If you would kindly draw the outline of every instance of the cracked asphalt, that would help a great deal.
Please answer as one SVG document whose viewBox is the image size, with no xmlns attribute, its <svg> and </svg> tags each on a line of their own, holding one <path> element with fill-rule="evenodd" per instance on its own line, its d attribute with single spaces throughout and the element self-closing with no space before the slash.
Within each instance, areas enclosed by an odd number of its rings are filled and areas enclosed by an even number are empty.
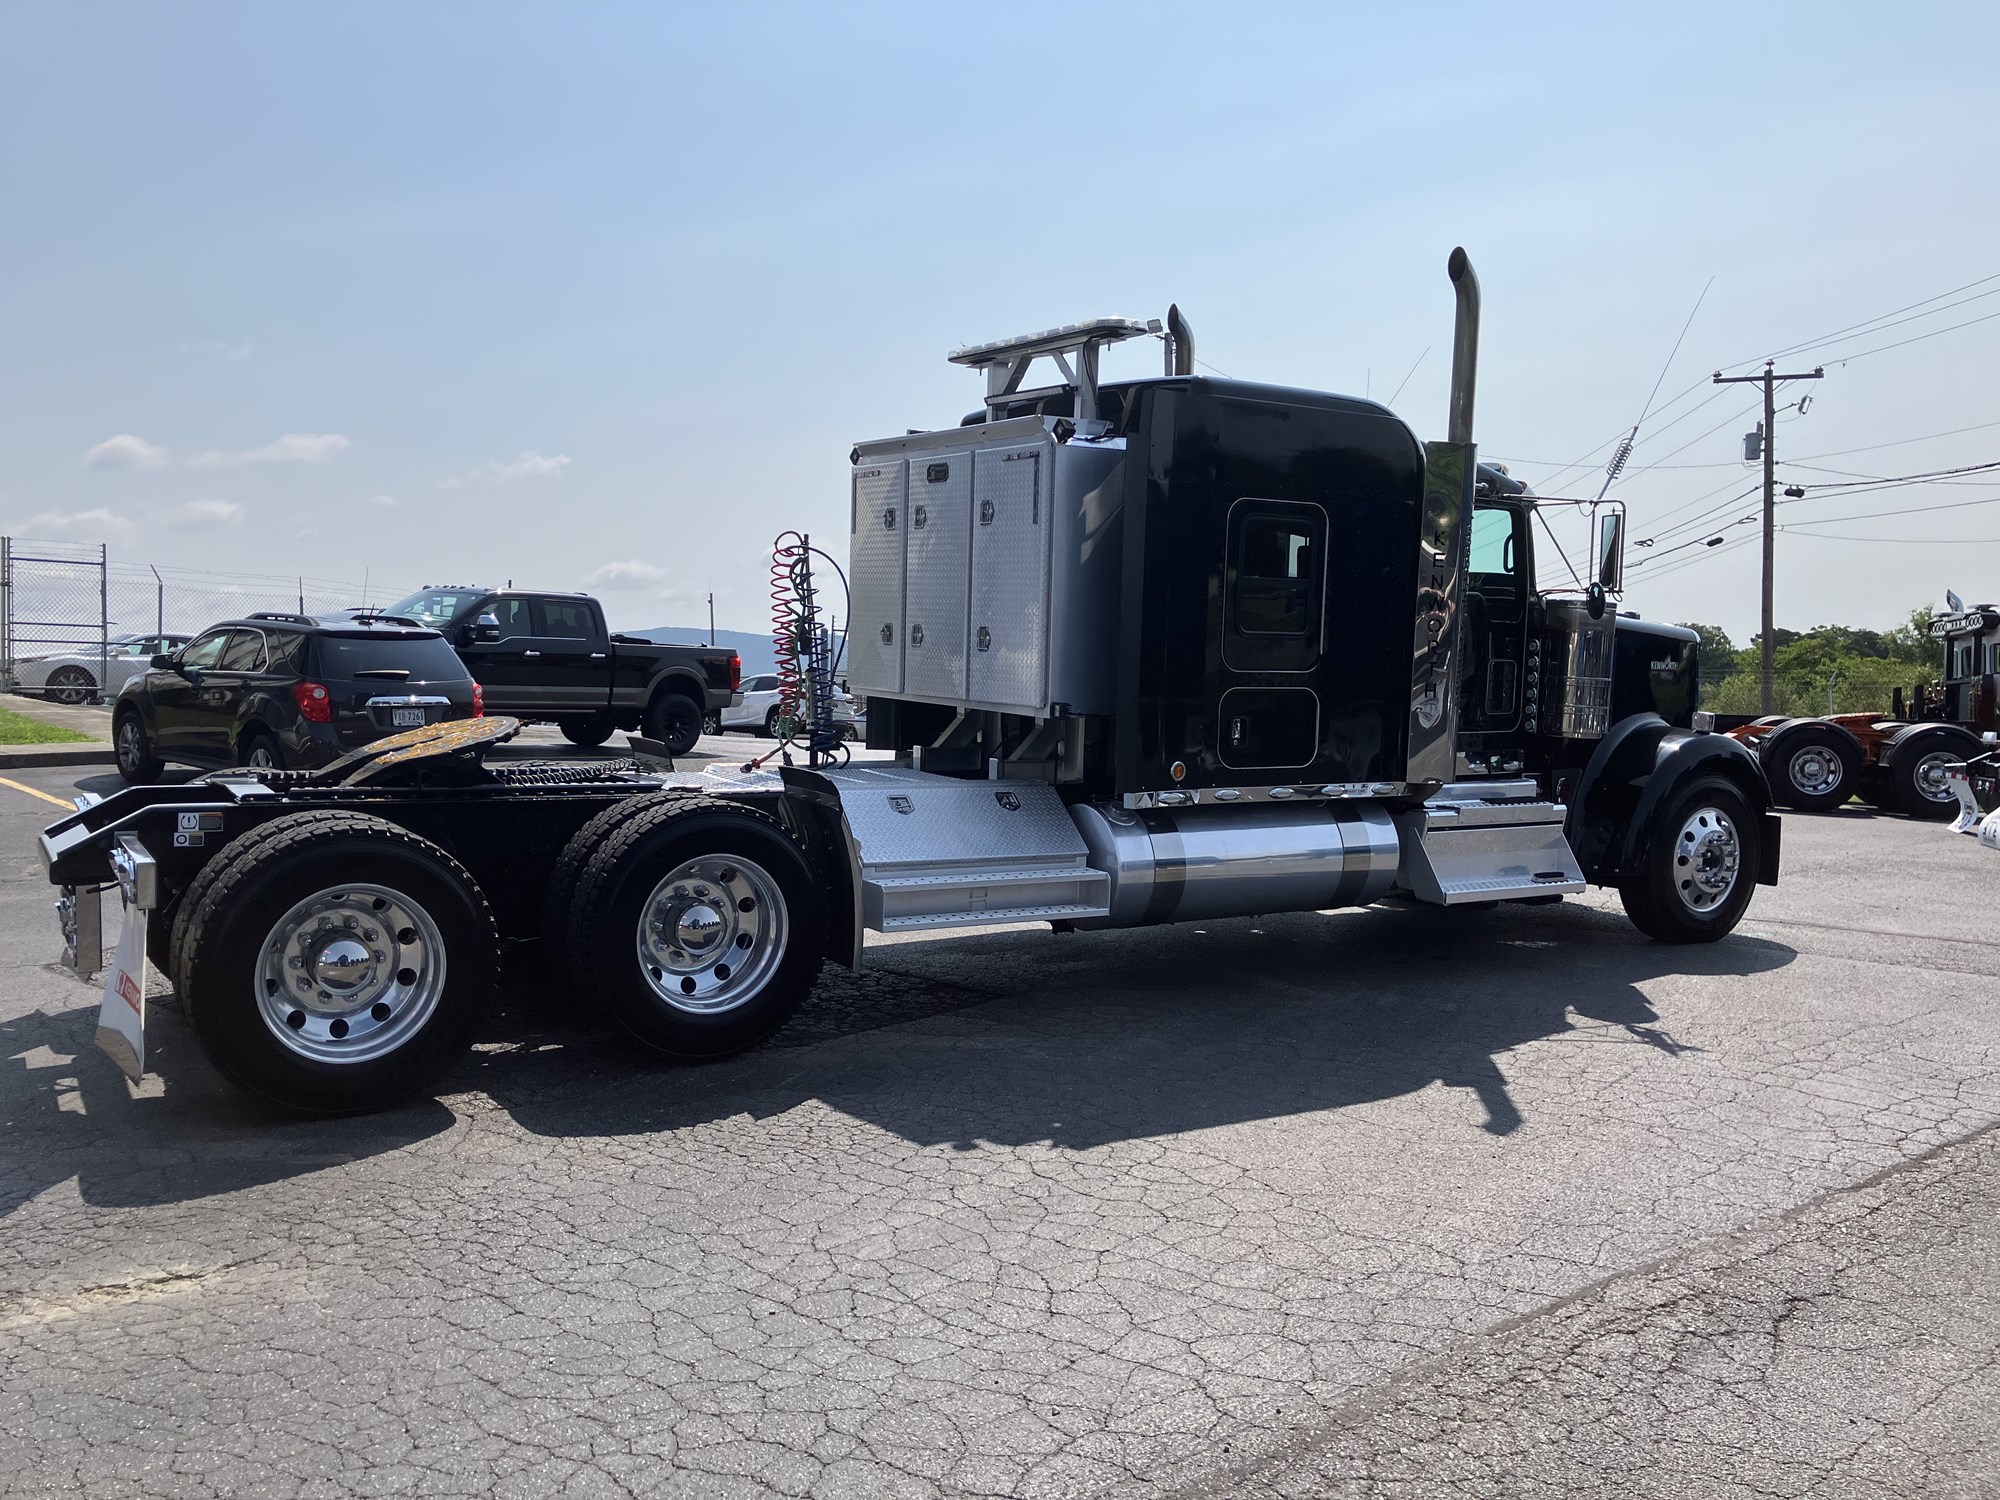
<svg viewBox="0 0 2000 1500">
<path fill-rule="evenodd" d="M 502 1009 L 438 1098 L 368 1119 L 302 1125 L 265 1115 L 217 1081 L 169 1005 L 153 1012 L 151 1078 L 134 1091 L 92 1044 L 96 996 L 49 965 L 58 944 L 31 837 L 55 808 L 0 789 L 0 1494 L 101 1496 L 652 1495 L 719 1496 L 1963 1496 L 2000 1494 L 2000 1031 L 2000 859 L 1935 827 L 1857 813 L 1786 819 L 1786 876 L 1729 941 L 1696 950 L 1651 945 L 1600 894 L 1552 907 L 1472 913 L 1389 907 L 1102 934 L 982 933 L 882 944 L 861 976 L 832 969 L 794 1026 L 756 1053 L 709 1067 L 661 1066 L 576 1017 L 557 984 L 518 964 Z M 79 778 L 50 770 L 12 778 L 62 797 Z"/>
</svg>

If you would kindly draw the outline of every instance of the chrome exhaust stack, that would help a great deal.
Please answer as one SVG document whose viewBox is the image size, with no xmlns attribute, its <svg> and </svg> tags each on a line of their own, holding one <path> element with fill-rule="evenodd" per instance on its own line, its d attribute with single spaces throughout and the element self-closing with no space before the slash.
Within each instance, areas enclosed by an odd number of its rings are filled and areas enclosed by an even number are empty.
<svg viewBox="0 0 2000 1500">
<path fill-rule="evenodd" d="M 1194 372 L 1194 339 L 1190 325 L 1176 304 L 1171 304 L 1166 318 L 1165 355 L 1165 375 L 1170 376 L 1191 376 Z"/>
<path fill-rule="evenodd" d="M 1454 779 L 1456 768 L 1457 677 L 1456 656 L 1469 527 L 1477 467 L 1476 448 L 1472 441 L 1480 302 L 1478 279 L 1463 248 L 1454 248 L 1446 267 L 1456 295 L 1454 342 L 1446 441 L 1425 443 L 1425 477 L 1421 508 L 1412 677 L 1405 780 L 1415 786 L 1434 788 Z"/>
<path fill-rule="evenodd" d="M 1478 280 L 1465 251 L 1461 247 L 1454 249 L 1448 260 L 1448 274 L 1456 291 L 1456 309 L 1448 417 L 1448 442 L 1472 445 L 1481 295 Z"/>
</svg>

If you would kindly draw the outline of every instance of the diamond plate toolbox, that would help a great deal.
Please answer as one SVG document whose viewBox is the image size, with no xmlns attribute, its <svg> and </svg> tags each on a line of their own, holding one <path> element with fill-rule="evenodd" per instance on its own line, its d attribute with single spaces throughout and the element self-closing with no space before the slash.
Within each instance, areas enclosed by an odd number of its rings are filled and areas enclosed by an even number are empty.
<svg viewBox="0 0 2000 1500">
<path fill-rule="evenodd" d="M 893 695 L 901 693 L 905 575 L 904 558 L 907 461 L 896 457 L 858 465 L 852 477 L 850 563 L 851 600 L 846 666 L 851 691 L 864 696 L 871 692 Z"/>
</svg>

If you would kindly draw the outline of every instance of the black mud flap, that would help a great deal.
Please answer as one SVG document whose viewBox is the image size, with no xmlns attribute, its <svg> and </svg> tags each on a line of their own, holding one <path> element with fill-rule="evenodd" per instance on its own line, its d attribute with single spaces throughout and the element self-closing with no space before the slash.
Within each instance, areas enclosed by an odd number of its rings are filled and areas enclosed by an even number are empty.
<svg viewBox="0 0 2000 1500">
<path fill-rule="evenodd" d="M 1780 865 L 1782 818 L 1777 814 L 1768 812 L 1762 815 L 1762 831 L 1759 868 L 1757 880 L 1761 885 L 1774 885 L 1778 883 Z"/>
</svg>

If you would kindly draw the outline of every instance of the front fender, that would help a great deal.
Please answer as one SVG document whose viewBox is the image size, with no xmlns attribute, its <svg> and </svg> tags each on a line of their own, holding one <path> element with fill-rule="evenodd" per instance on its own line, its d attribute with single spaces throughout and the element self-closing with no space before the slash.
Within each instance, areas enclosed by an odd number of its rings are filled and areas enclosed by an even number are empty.
<svg viewBox="0 0 2000 1500">
<path fill-rule="evenodd" d="M 1776 883 L 1778 844 L 1768 785 L 1755 752 L 1730 736 L 1675 727 L 1653 713 L 1630 716 L 1614 725 L 1595 750 L 1573 793 L 1566 831 L 1587 878 L 1598 884 L 1616 884 L 1629 872 L 1636 872 L 1662 812 L 1676 789 L 1694 775 L 1721 775 L 1736 785 L 1765 826 L 1759 883 Z"/>
<path fill-rule="evenodd" d="M 1618 720 L 1599 742 L 1569 795 L 1565 833 L 1587 879 L 1599 884 L 1616 884 L 1624 859 L 1625 837 L 1641 794 L 1658 758 L 1658 745 L 1672 728 L 1657 713 L 1646 712 Z"/>
<path fill-rule="evenodd" d="M 1673 729 L 1658 742 L 1656 762 L 1637 802 L 1627 834 L 1621 861 L 1622 869 L 1637 870 L 1639 857 L 1657 831 L 1656 826 L 1676 790 L 1694 776 L 1718 775 L 1734 783 L 1764 825 L 1758 883 L 1776 884 L 1779 842 L 1776 817 L 1770 816 L 1771 800 L 1768 784 L 1756 753 L 1726 735 Z"/>
</svg>

